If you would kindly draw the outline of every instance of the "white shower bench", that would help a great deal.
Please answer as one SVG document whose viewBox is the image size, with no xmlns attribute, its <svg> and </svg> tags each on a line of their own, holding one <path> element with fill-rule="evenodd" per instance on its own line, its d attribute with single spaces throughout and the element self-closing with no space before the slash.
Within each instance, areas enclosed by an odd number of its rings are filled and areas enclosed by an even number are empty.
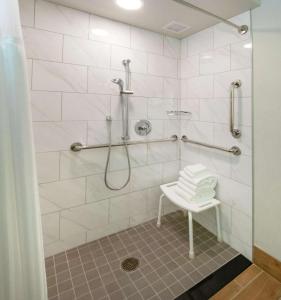
<svg viewBox="0 0 281 300">
<path fill-rule="evenodd" d="M 193 224 L 192 213 L 199 213 L 215 207 L 216 212 L 217 230 L 217 238 L 220 243 L 222 239 L 221 234 L 220 213 L 219 206 L 221 202 L 216 199 L 212 199 L 205 202 L 197 203 L 192 203 L 185 200 L 176 193 L 174 189 L 178 182 L 171 182 L 173 183 L 164 184 L 160 186 L 163 193 L 160 197 L 159 202 L 159 209 L 158 214 L 157 227 L 161 227 L 162 204 L 163 196 L 167 198 L 177 206 L 184 210 L 188 212 L 189 232 L 189 256 L 191 259 L 194 258 L 193 232 Z"/>
</svg>

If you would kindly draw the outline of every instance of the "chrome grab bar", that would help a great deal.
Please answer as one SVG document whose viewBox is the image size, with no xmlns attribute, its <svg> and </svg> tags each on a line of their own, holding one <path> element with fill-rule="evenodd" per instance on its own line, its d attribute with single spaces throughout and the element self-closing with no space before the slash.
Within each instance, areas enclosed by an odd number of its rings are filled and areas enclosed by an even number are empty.
<svg viewBox="0 0 281 300">
<path fill-rule="evenodd" d="M 203 146 L 209 148 L 218 150 L 226 152 L 231 153 L 236 156 L 237 156 L 241 155 L 241 151 L 239 147 L 235 146 L 231 147 L 232 148 L 227 148 L 219 146 L 212 145 L 207 143 L 199 142 L 190 139 L 185 135 L 184 134 L 181 138 L 181 141 L 184 142 L 197 145 Z"/>
<path fill-rule="evenodd" d="M 237 88 L 241 87 L 242 83 L 240 80 L 236 80 L 231 83 L 230 98 L 230 131 L 232 135 L 234 138 L 238 138 L 241 137 L 241 130 L 234 128 L 235 116 L 235 103 L 234 99 L 235 95 L 235 89 L 239 89 Z"/>
<path fill-rule="evenodd" d="M 82 144 L 78 142 L 71 144 L 70 149 L 71 151 L 78 152 L 82 150 L 91 149 L 106 148 L 110 145 L 106 144 L 92 145 L 82 145 Z M 127 145 L 131 145 L 146 144 L 151 143 L 166 142 L 170 141 L 174 142 L 178 140 L 178 136 L 176 135 L 172 135 L 170 138 L 162 139 L 145 140 L 135 141 L 127 141 Z M 123 143 L 115 143 L 117 144 L 112 144 L 111 147 L 115 147 L 122 146 L 125 144 Z"/>
</svg>

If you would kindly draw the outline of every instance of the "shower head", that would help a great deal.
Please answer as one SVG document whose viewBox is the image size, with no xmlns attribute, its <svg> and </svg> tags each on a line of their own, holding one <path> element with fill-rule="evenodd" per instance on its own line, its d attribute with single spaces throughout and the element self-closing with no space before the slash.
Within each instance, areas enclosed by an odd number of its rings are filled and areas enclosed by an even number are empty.
<svg viewBox="0 0 281 300">
<path fill-rule="evenodd" d="M 111 80 L 113 81 L 112 82 L 118 85 L 120 89 L 121 94 L 122 93 L 124 89 L 124 83 L 122 79 L 120 78 L 115 78 Z"/>
</svg>

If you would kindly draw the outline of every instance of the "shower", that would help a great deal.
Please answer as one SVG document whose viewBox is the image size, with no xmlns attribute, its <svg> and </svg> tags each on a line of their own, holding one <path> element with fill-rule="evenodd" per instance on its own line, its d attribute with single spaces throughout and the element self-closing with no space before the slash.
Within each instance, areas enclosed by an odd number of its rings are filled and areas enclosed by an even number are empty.
<svg viewBox="0 0 281 300">
<path fill-rule="evenodd" d="M 130 180 L 131 176 L 131 165 L 130 158 L 127 141 L 130 139 L 129 134 L 129 106 L 128 108 L 129 95 L 133 95 L 133 91 L 131 89 L 131 73 L 129 65 L 131 61 L 128 59 L 122 60 L 125 70 L 125 89 L 124 86 L 124 81 L 120 78 L 115 78 L 111 81 L 119 86 L 122 118 L 122 134 L 121 139 L 122 139 L 126 154 L 128 167 L 128 175 L 126 180 L 124 184 L 119 187 L 115 187 L 111 186 L 108 182 L 108 170 L 110 161 L 112 145 L 112 119 L 110 115 L 106 117 L 108 133 L 108 151 L 105 169 L 104 181 L 107 188 L 111 190 L 120 190 L 127 186 Z"/>
</svg>

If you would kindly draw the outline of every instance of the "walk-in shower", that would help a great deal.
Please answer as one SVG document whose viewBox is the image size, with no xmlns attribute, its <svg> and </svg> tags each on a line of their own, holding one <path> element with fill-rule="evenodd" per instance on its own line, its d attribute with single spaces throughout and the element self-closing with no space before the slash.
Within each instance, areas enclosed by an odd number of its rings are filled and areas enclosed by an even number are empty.
<svg viewBox="0 0 281 300">
<path fill-rule="evenodd" d="M 120 90 L 120 101 L 122 117 L 122 134 L 121 138 L 125 149 L 127 160 L 128 169 L 128 173 L 126 181 L 119 187 L 114 187 L 108 183 L 108 173 L 112 147 L 112 116 L 106 116 L 108 135 L 108 150 L 105 169 L 104 180 L 106 187 L 112 190 L 120 190 L 127 186 L 130 181 L 131 175 L 131 167 L 130 156 L 127 141 L 130 139 L 129 134 L 129 104 L 128 106 L 129 99 L 129 95 L 133 95 L 133 91 L 131 89 L 131 76 L 130 65 L 129 67 L 131 61 L 128 59 L 124 59 L 122 62 L 124 66 L 125 70 L 125 90 L 124 87 L 124 81 L 120 78 L 115 78 L 111 81 L 118 85 Z"/>
</svg>

